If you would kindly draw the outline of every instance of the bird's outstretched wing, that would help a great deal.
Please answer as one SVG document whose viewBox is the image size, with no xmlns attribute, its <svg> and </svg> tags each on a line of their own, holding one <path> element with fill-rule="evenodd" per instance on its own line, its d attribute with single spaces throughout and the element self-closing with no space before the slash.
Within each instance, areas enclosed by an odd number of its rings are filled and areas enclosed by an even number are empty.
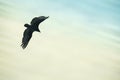
<svg viewBox="0 0 120 80">
<path fill-rule="evenodd" d="M 31 24 L 32 25 L 36 25 L 37 26 L 43 21 L 49 17 L 48 15 L 48 17 L 42 16 L 38 17 L 36 17 L 32 19 Z"/>
<path fill-rule="evenodd" d="M 32 36 L 33 31 L 31 31 L 28 27 L 24 32 L 22 40 L 22 44 L 21 45 L 24 50 L 27 46 Z"/>
</svg>

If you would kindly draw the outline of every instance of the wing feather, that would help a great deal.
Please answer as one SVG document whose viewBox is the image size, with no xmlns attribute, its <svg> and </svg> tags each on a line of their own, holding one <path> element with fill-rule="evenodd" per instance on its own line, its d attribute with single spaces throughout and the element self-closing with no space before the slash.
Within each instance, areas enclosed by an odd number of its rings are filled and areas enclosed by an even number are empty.
<svg viewBox="0 0 120 80">
<path fill-rule="evenodd" d="M 30 31 L 31 30 L 27 28 L 24 32 L 22 40 L 22 44 L 21 45 L 24 50 L 27 46 L 32 36 L 32 33 L 34 32 Z"/>
<path fill-rule="evenodd" d="M 37 26 L 43 21 L 49 17 L 41 16 L 40 17 L 36 17 L 32 19 L 31 24 L 32 25 L 36 25 Z"/>
</svg>

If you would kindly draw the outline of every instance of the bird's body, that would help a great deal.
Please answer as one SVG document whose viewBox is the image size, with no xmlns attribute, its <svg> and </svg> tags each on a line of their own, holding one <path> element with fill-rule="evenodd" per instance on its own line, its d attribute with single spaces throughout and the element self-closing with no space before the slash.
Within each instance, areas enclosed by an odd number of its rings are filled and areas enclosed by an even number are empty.
<svg viewBox="0 0 120 80">
<path fill-rule="evenodd" d="M 32 19 L 31 24 L 32 25 L 27 24 L 23 25 L 28 28 L 24 31 L 22 40 L 22 44 L 21 45 L 24 50 L 27 46 L 32 36 L 32 33 L 35 31 L 40 32 L 39 28 L 38 27 L 41 22 L 48 18 L 49 17 L 39 16 L 41 17 L 36 17 Z"/>
</svg>

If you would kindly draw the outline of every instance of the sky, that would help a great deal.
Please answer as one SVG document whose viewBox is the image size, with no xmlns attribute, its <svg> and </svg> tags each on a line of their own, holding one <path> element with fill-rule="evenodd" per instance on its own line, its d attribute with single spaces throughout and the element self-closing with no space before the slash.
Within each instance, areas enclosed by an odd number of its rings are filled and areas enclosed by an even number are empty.
<svg viewBox="0 0 120 80">
<path fill-rule="evenodd" d="M 119 38 L 120 30 L 120 22 L 119 24 L 120 16 L 120 1 L 118 0 L 60 0 L 0 0 L 0 44 L 0 80 L 119 80 L 120 68 L 120 36 Z M 25 51 L 21 47 L 21 42 L 25 28 L 24 25 L 26 23 L 30 23 L 33 17 L 38 16 L 49 16 L 49 19 L 45 20 L 39 27 L 42 33 L 34 32 L 33 36 Z"/>
</svg>

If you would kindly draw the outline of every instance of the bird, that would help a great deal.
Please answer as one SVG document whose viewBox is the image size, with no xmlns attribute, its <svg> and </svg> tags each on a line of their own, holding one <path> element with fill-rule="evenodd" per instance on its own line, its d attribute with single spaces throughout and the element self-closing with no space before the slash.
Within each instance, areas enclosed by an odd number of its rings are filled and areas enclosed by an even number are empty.
<svg viewBox="0 0 120 80">
<path fill-rule="evenodd" d="M 48 16 L 49 17 L 42 16 L 38 16 L 40 17 L 34 17 L 30 23 L 31 24 L 26 24 L 28 23 L 24 24 L 24 28 L 25 26 L 26 28 L 24 31 L 22 41 L 21 47 L 24 49 L 26 48 L 31 38 L 34 31 L 41 32 L 38 27 L 39 27 L 39 24 L 48 18 L 50 17 Z"/>
</svg>

